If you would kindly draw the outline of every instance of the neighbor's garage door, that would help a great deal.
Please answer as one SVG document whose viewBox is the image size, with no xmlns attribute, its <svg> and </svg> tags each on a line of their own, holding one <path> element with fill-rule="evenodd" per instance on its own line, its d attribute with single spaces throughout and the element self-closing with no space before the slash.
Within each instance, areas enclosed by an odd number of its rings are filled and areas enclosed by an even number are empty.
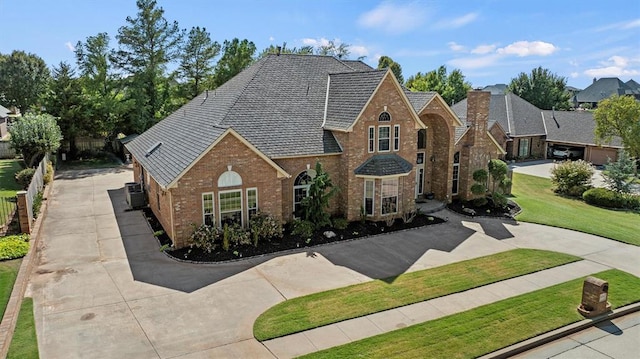
<svg viewBox="0 0 640 359">
<path fill-rule="evenodd" d="M 617 149 L 613 148 L 606 148 L 590 147 L 590 153 L 587 160 L 595 165 L 602 165 L 607 164 L 608 158 L 611 158 L 612 161 L 615 161 L 617 156 Z"/>
</svg>

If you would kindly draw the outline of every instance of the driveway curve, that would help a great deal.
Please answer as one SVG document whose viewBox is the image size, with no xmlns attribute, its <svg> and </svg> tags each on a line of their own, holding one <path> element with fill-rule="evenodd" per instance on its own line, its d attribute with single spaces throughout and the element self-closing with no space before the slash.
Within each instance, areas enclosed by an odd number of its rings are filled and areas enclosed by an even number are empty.
<svg viewBox="0 0 640 359">
<path fill-rule="evenodd" d="M 577 232 L 531 224 L 491 219 L 467 219 L 445 210 L 435 215 L 450 219 L 446 224 L 343 243 L 229 263 L 207 265 L 177 262 L 162 254 L 150 228 L 140 211 L 127 211 L 123 186 L 133 178 L 131 168 L 61 172 L 57 177 L 48 200 L 48 214 L 44 221 L 38 264 L 31 276 L 28 294 L 33 297 L 39 348 L 41 358 L 275 358 L 274 354 L 252 337 L 253 322 L 264 310 L 286 299 L 321 291 L 437 266 L 521 247 L 546 249 L 574 254 L 595 262 L 640 276 L 640 248 Z"/>
</svg>

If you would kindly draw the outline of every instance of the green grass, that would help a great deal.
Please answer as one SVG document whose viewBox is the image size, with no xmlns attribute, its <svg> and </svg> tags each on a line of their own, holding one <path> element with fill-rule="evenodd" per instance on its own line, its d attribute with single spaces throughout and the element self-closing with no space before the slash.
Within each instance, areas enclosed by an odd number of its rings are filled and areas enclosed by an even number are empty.
<svg viewBox="0 0 640 359">
<path fill-rule="evenodd" d="M 464 312 L 376 336 L 304 356 L 303 358 L 470 358 L 483 355 L 538 335 L 582 320 L 576 309 L 581 300 L 581 295 L 583 279 L 578 279 L 483 306 Z M 618 270 L 608 270 L 594 275 L 609 282 L 610 286 L 609 300 L 614 308 L 640 301 L 640 278 Z"/>
<path fill-rule="evenodd" d="M 270 308 L 259 317 L 254 324 L 254 336 L 259 340 L 265 340 L 398 307 L 458 292 L 579 260 L 581 258 L 561 253 L 528 249 L 517 249 L 509 251 L 434 268 L 405 274 L 386 280 L 378 280 L 314 294 L 289 300 Z"/>
<path fill-rule="evenodd" d="M 0 314 L 3 315 L 10 297 L 22 260 L 20 259 L 0 261 Z"/>
<path fill-rule="evenodd" d="M 33 298 L 24 298 L 20 311 L 17 322 L 12 341 L 10 345 L 7 357 L 9 359 L 13 358 L 28 359 L 35 359 L 39 358 L 35 325 L 33 310 Z"/>
<path fill-rule="evenodd" d="M 535 223 L 564 228 L 592 234 L 635 245 L 640 247 L 640 213 L 628 211 L 619 211 L 606 209 L 589 205 L 582 201 L 557 195 L 552 190 L 552 184 L 549 179 L 517 173 L 513 173 L 513 200 L 522 208 L 522 212 L 515 218 L 519 221 Z"/>
<path fill-rule="evenodd" d="M 22 189 L 19 184 L 15 180 L 15 173 L 23 169 L 21 163 L 23 162 L 20 160 L 8 160 L 0 160 L 0 197 L 12 197 L 16 195 L 16 192 Z"/>
</svg>

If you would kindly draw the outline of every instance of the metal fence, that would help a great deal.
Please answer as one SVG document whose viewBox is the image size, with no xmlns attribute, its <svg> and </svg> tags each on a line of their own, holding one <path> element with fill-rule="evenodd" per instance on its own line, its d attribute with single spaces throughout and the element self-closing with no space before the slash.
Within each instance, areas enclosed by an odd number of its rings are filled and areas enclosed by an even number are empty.
<svg viewBox="0 0 640 359">
<path fill-rule="evenodd" d="M 16 154 L 15 150 L 11 148 L 11 145 L 9 141 L 0 141 L 0 158 L 2 159 L 6 159 L 15 158 Z"/>
<path fill-rule="evenodd" d="M 13 219 L 16 213 L 17 207 L 17 200 L 15 196 L 13 197 L 0 197 L 0 236 L 6 234 L 7 230 Z"/>
</svg>

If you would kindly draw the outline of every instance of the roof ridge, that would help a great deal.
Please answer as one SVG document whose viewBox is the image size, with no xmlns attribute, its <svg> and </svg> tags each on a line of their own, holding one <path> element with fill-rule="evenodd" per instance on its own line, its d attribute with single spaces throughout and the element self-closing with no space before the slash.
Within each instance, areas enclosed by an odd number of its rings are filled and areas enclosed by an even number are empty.
<svg viewBox="0 0 640 359">
<path fill-rule="evenodd" d="M 259 60 L 250 67 L 259 66 L 254 72 L 249 80 L 245 82 L 244 86 L 243 86 L 241 91 L 238 91 L 236 96 L 233 102 L 224 116 L 219 123 L 221 124 L 225 122 L 227 119 L 231 110 L 235 107 L 239 100 L 242 97 L 249 86 L 250 83 L 252 83 L 259 72 L 266 62 L 266 57 Z M 240 73 L 235 76 L 237 76 L 248 68 L 243 69 Z M 225 126 L 220 128 L 226 128 Z"/>
<path fill-rule="evenodd" d="M 338 72 L 331 72 L 329 73 L 330 77 L 332 75 L 351 74 L 359 74 L 363 73 L 380 72 L 385 72 L 388 70 L 386 69 L 381 69 L 361 70 L 355 70 L 354 68 L 354 71 Z"/>
</svg>

